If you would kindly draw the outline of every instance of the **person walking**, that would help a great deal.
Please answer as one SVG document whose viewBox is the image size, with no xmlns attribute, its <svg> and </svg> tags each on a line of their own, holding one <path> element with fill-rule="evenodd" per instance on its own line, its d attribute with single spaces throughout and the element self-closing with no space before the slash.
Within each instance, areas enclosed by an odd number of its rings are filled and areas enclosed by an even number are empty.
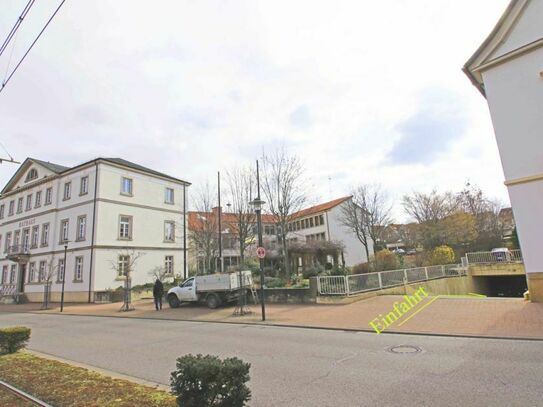
<svg viewBox="0 0 543 407">
<path fill-rule="evenodd" d="M 158 311 L 162 309 L 162 299 L 164 292 L 164 288 L 162 282 L 157 278 L 154 284 L 153 289 L 153 294 L 155 306 L 156 310 Z"/>
</svg>

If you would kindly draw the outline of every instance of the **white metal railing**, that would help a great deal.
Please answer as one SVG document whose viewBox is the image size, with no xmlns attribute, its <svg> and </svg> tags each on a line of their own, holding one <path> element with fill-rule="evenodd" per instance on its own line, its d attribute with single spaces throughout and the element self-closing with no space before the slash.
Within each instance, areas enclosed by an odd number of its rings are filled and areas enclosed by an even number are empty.
<svg viewBox="0 0 543 407">
<path fill-rule="evenodd" d="M 17 289 L 16 284 L 2 284 L 4 285 L 0 285 L 0 297 L 3 296 L 15 295 L 17 293 Z"/>
<path fill-rule="evenodd" d="M 509 262 L 523 262 L 521 250 L 505 250 L 501 251 L 497 251 L 473 252 L 466 254 L 466 258 L 467 264 L 487 264 Z"/>
<path fill-rule="evenodd" d="M 377 290 L 401 285 L 411 283 L 439 278 L 465 275 L 465 268 L 458 264 L 452 264 L 448 265 L 443 265 L 413 268 L 344 276 L 317 276 L 317 287 L 320 295 L 348 295 Z"/>
</svg>

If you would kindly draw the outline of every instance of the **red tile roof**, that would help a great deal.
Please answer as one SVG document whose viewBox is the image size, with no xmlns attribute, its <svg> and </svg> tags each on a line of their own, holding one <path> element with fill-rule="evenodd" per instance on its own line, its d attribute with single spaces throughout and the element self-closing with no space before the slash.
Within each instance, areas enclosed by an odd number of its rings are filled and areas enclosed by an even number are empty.
<svg viewBox="0 0 543 407">
<path fill-rule="evenodd" d="M 210 222 L 218 222 L 217 213 L 215 212 L 206 212 L 188 211 L 188 230 L 200 230 L 203 226 L 203 218 L 209 219 Z M 236 230 L 237 224 L 238 219 L 237 214 L 225 212 L 221 213 L 221 225 L 223 230 L 227 228 L 231 229 Z M 262 214 L 262 224 L 274 224 L 276 223 L 274 215 Z"/>
<path fill-rule="evenodd" d="M 334 200 L 313 206 L 299 211 L 293 214 L 291 218 L 299 218 L 327 211 L 347 201 L 353 197 L 351 196 L 348 196 L 340 198 Z"/>
</svg>

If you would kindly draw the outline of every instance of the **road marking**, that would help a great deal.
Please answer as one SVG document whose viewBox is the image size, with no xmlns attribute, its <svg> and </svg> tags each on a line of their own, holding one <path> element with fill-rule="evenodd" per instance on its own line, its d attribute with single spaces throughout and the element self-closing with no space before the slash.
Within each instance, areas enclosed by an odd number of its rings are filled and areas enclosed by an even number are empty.
<svg viewBox="0 0 543 407">
<path fill-rule="evenodd" d="M 402 325 L 414 316 L 421 311 L 426 307 L 432 303 L 440 297 L 441 296 L 436 296 L 435 298 L 431 300 L 426 304 L 421 307 L 407 318 L 397 325 L 400 326 Z"/>
</svg>

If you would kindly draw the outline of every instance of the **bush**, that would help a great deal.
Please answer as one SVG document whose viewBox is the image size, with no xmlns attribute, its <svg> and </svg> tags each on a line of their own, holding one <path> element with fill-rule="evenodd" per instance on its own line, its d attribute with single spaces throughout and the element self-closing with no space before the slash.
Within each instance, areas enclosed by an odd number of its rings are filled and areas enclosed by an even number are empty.
<svg viewBox="0 0 543 407">
<path fill-rule="evenodd" d="M 386 249 L 381 250 L 375 253 L 374 263 L 374 267 L 373 267 L 375 271 L 381 271 L 394 270 L 399 268 L 399 264 L 397 256 L 392 252 Z"/>
<path fill-rule="evenodd" d="M 330 275 L 333 276 L 344 276 L 348 274 L 348 270 L 342 267 L 338 266 L 334 266 L 332 270 L 330 270 Z"/>
<path fill-rule="evenodd" d="M 439 265 L 450 264 L 455 262 L 455 255 L 454 251 L 451 247 L 444 245 L 434 248 L 429 257 L 429 265 Z"/>
<path fill-rule="evenodd" d="M 171 384 L 172 392 L 177 398 L 177 406 L 190 407 L 212 406 L 231 407 L 244 407 L 251 397 L 250 389 L 245 384 L 250 378 L 249 373 L 250 365 L 235 357 L 222 360 L 215 356 L 209 355 L 204 356 L 200 354 L 196 356 L 189 354 L 177 359 L 175 371 L 171 373 Z"/>
<path fill-rule="evenodd" d="M 264 280 L 265 288 L 278 288 L 285 287 L 285 280 L 284 282 L 281 278 L 271 277 L 265 277 Z"/>
<path fill-rule="evenodd" d="M 30 336 L 31 331 L 30 328 L 19 326 L 11 327 L 0 329 L 0 354 L 7 354 L 14 353 L 21 349 L 25 348 Z"/>
<path fill-rule="evenodd" d="M 369 273 L 370 271 L 370 266 L 368 262 L 364 262 L 366 263 L 360 263 L 353 266 L 351 272 L 353 274 L 362 274 Z"/>
<path fill-rule="evenodd" d="M 311 277 L 315 277 L 317 276 L 324 271 L 325 271 L 325 267 L 319 264 L 314 265 L 316 266 L 310 267 L 309 267 L 302 272 L 303 279 L 307 279 Z"/>
</svg>

